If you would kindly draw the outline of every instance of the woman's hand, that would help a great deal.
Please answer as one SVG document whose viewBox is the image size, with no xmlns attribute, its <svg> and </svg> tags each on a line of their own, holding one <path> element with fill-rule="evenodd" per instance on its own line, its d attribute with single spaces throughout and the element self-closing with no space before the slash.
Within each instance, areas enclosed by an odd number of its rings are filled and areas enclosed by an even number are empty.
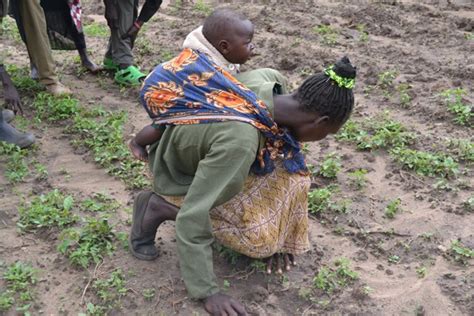
<svg viewBox="0 0 474 316">
<path fill-rule="evenodd" d="M 270 257 L 265 260 L 266 264 L 266 270 L 267 274 L 271 274 L 273 270 L 274 265 L 275 266 L 275 270 L 277 274 L 283 274 L 283 268 L 286 272 L 287 271 L 291 270 L 291 266 L 296 266 L 294 255 L 285 253 L 286 254 L 277 253 Z"/>
<path fill-rule="evenodd" d="M 6 107 L 10 109 L 16 114 L 18 113 L 23 114 L 23 109 L 22 109 L 20 97 L 17 91 L 17 90 L 13 84 L 4 84 L 4 96 Z"/>
</svg>

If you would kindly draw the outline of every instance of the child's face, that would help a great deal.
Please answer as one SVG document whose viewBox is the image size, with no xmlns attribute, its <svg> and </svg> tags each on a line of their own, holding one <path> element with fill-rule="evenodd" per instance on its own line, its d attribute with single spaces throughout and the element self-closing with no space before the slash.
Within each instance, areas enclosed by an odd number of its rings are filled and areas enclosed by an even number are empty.
<svg viewBox="0 0 474 316">
<path fill-rule="evenodd" d="M 230 62 L 236 64 L 243 64 L 250 58 L 255 47 L 252 42 L 254 31 L 254 27 L 252 23 L 248 20 L 247 20 L 237 22 L 233 30 L 233 34 L 229 37 L 227 49 L 223 52 L 223 56 Z"/>
</svg>

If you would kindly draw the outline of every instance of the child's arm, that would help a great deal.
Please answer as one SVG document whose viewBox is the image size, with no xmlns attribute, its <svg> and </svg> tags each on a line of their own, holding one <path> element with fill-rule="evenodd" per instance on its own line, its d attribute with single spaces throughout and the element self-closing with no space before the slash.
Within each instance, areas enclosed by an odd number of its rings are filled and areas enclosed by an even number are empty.
<svg viewBox="0 0 474 316">
<path fill-rule="evenodd" d="M 150 125 L 143 128 L 134 138 L 129 141 L 129 147 L 134 157 L 140 160 L 144 161 L 148 161 L 148 153 L 146 149 L 146 146 L 150 145 L 161 139 L 162 131 L 160 128 L 156 128 Z"/>
</svg>

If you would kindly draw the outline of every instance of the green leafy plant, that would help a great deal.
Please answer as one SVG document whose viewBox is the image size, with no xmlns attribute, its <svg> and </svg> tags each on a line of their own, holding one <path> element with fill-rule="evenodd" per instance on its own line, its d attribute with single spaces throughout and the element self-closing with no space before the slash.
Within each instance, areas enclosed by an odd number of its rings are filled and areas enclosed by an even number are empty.
<svg viewBox="0 0 474 316">
<path fill-rule="evenodd" d="M 474 195 L 470 197 L 467 200 L 462 203 L 463 209 L 468 212 L 474 212 Z"/>
<path fill-rule="evenodd" d="M 206 16 L 210 14 L 212 11 L 212 7 L 211 7 L 202 0 L 196 0 L 193 8 L 194 10 L 203 14 Z"/>
<path fill-rule="evenodd" d="M 400 147 L 408 145 L 414 140 L 415 136 L 412 132 L 410 132 L 399 122 L 393 120 L 388 116 L 388 112 L 383 114 L 372 119 L 368 119 L 362 122 L 349 121 L 336 136 L 337 140 L 350 142 L 356 144 L 359 150 L 372 150 L 382 148 Z"/>
<path fill-rule="evenodd" d="M 83 145 L 91 150 L 97 163 L 106 168 L 107 172 L 123 180 L 129 188 L 142 188 L 148 185 L 149 181 L 145 176 L 145 167 L 144 163 L 133 158 L 130 153 L 123 139 L 123 125 L 126 119 L 126 114 L 123 112 L 114 113 L 110 112 L 104 112 L 98 121 L 92 113 L 84 113 L 87 115 L 77 115 L 74 119 L 73 125 L 67 130 L 81 137 L 73 142 L 77 145 Z"/>
<path fill-rule="evenodd" d="M 313 285 L 317 288 L 322 290 L 328 294 L 332 294 L 334 291 L 342 289 L 353 282 L 353 281 L 358 279 L 358 274 L 350 269 L 350 261 L 345 258 L 340 258 L 335 261 L 334 267 L 329 267 L 325 266 L 321 267 L 316 275 L 313 280 Z"/>
<path fill-rule="evenodd" d="M 148 289 L 144 289 L 142 292 L 142 294 L 145 300 L 150 301 L 155 297 L 156 291 L 154 288 L 150 288 Z"/>
<path fill-rule="evenodd" d="M 404 83 L 397 85 L 397 90 L 399 94 L 399 101 L 402 107 L 404 108 L 408 108 L 410 104 L 411 100 L 411 98 L 408 92 L 411 88 L 410 85 Z"/>
<path fill-rule="evenodd" d="M 315 214 L 322 212 L 328 209 L 330 204 L 332 193 L 332 191 L 328 188 L 322 188 L 318 189 L 315 189 L 308 193 L 308 208 L 310 213 Z"/>
<path fill-rule="evenodd" d="M 46 180 L 48 177 L 48 172 L 46 166 L 40 163 L 35 163 L 34 166 L 35 167 L 36 179 L 41 180 Z"/>
<path fill-rule="evenodd" d="M 397 255 L 390 255 L 388 258 L 388 262 L 390 263 L 397 264 L 401 261 L 401 258 Z"/>
<path fill-rule="evenodd" d="M 467 139 L 448 139 L 447 141 L 447 145 L 449 153 L 455 156 L 458 160 L 467 162 L 471 164 L 474 163 L 474 143 L 473 143 Z"/>
<path fill-rule="evenodd" d="M 229 248 L 218 243 L 213 243 L 213 247 L 219 254 L 219 256 L 223 258 L 232 265 L 236 265 L 239 259 L 243 258 L 244 256 L 240 253 L 237 252 Z"/>
<path fill-rule="evenodd" d="M 2 276 L 5 281 L 7 290 L 0 294 L 0 311 L 6 311 L 12 307 L 16 303 L 23 304 L 16 310 L 20 309 L 26 313 L 30 306 L 30 302 L 34 299 L 32 290 L 32 286 L 36 284 L 37 280 L 36 276 L 37 272 L 31 265 L 17 261 L 9 266 Z"/>
<path fill-rule="evenodd" d="M 339 36 L 338 31 L 333 28 L 329 25 L 325 25 L 324 24 L 316 26 L 313 29 L 314 32 L 318 34 L 321 38 L 322 43 L 329 46 L 333 46 L 333 45 L 337 44 Z"/>
<path fill-rule="evenodd" d="M 433 177 L 437 176 L 446 177 L 455 176 L 460 172 L 458 163 L 450 156 L 442 153 L 434 153 L 404 148 L 395 148 L 390 151 L 393 158 L 405 168 L 412 170 L 421 175 L 429 176 Z"/>
<path fill-rule="evenodd" d="M 318 171 L 318 174 L 325 178 L 333 179 L 337 177 L 337 174 L 340 170 L 342 165 L 341 164 L 341 160 L 340 156 L 335 153 L 330 153 L 324 157 L 324 159 Z"/>
<path fill-rule="evenodd" d="M 33 103 L 34 106 L 37 111 L 36 115 L 40 120 L 45 119 L 49 121 L 59 121 L 64 120 L 70 118 L 79 113 L 79 109 L 78 100 L 70 97 L 71 96 L 61 96 L 57 97 L 47 93 L 42 92 L 37 95 Z"/>
<path fill-rule="evenodd" d="M 77 215 L 72 214 L 72 209 L 74 202 L 73 198 L 69 195 L 66 196 L 58 190 L 54 189 L 48 193 L 35 197 L 30 203 L 19 206 L 19 213 L 20 217 L 17 226 L 24 231 L 30 231 L 42 228 L 47 228 L 56 227 L 63 228 L 77 221 Z"/>
<path fill-rule="evenodd" d="M 450 256 L 457 262 L 464 265 L 467 265 L 470 259 L 474 258 L 474 250 L 467 247 L 459 240 L 453 240 L 451 244 L 448 254 Z"/>
<path fill-rule="evenodd" d="M 368 171 L 365 169 L 358 169 L 351 172 L 348 175 L 350 179 L 350 183 L 357 189 L 359 190 L 365 187 L 367 182 L 366 175 Z"/>
<path fill-rule="evenodd" d="M 459 125 L 472 126 L 474 114 L 472 106 L 464 103 L 463 98 L 467 93 L 464 89 L 460 88 L 454 89 L 448 89 L 444 91 L 440 94 L 444 99 L 444 101 L 448 108 L 448 111 L 455 115 L 454 121 Z"/>
<path fill-rule="evenodd" d="M 109 37 L 110 33 L 109 28 L 104 24 L 96 22 L 91 22 L 93 23 L 88 24 L 83 27 L 84 32 L 86 36 L 95 37 Z"/>
<path fill-rule="evenodd" d="M 426 277 L 427 273 L 427 268 L 423 266 L 421 266 L 416 269 L 416 272 L 419 278 L 423 278 Z"/>
<path fill-rule="evenodd" d="M 369 35 L 367 31 L 366 32 L 366 28 L 365 24 L 358 24 L 356 27 L 356 28 L 359 33 L 359 41 L 365 43 L 369 41 Z"/>
<path fill-rule="evenodd" d="M 401 202 L 400 197 L 389 202 L 385 209 L 385 216 L 388 218 L 393 219 L 397 213 L 401 212 L 401 208 L 400 206 Z"/>
<path fill-rule="evenodd" d="M 115 211 L 120 207 L 120 203 L 119 203 L 114 199 L 104 194 L 100 193 L 96 193 L 90 198 L 88 198 L 82 201 L 80 205 L 80 208 L 85 211 L 96 212 L 111 212 Z"/>
<path fill-rule="evenodd" d="M 96 314 L 100 314 L 104 313 L 109 310 L 120 307 L 120 301 L 126 294 L 128 290 L 126 287 L 126 281 L 121 269 L 117 269 L 110 273 L 110 276 L 106 279 L 98 279 L 93 282 L 92 288 L 99 301 L 95 304 L 89 303 L 93 305 L 94 309 L 98 311 Z M 153 292 L 147 292 L 149 295 Z"/>
<path fill-rule="evenodd" d="M 6 70 L 7 70 L 16 88 L 20 91 L 22 95 L 25 93 L 31 94 L 35 94 L 44 89 L 43 88 L 40 83 L 30 78 L 30 68 L 26 67 L 21 68 L 15 65 L 11 64 L 6 66 Z"/>
<path fill-rule="evenodd" d="M 85 268 L 87 268 L 92 262 L 97 263 L 101 261 L 105 255 L 111 255 L 115 249 L 114 243 L 117 239 L 116 234 L 106 218 L 94 219 L 96 218 L 87 218 L 86 221 L 85 226 L 80 228 L 71 228 L 63 231 L 60 235 L 60 244 L 57 246 L 59 251 L 67 256 L 72 264 Z"/>
<path fill-rule="evenodd" d="M 394 84 L 394 81 L 398 74 L 396 70 L 389 70 L 384 72 L 383 72 L 378 75 L 378 85 L 381 89 L 385 90 L 393 88 Z"/>
</svg>

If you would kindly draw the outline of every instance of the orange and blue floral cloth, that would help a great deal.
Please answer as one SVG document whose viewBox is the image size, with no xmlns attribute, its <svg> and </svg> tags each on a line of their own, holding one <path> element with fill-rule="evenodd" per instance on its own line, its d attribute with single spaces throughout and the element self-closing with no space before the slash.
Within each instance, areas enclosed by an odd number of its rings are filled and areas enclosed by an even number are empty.
<svg viewBox="0 0 474 316">
<path fill-rule="evenodd" d="M 252 172 L 261 175 L 272 172 L 275 168 L 274 161 L 279 154 L 283 154 L 283 164 L 286 170 L 291 173 L 308 173 L 300 148 L 300 144 L 287 130 L 279 128 L 274 121 L 266 105 L 251 91 L 229 73 L 215 64 L 204 54 L 188 48 L 183 50 L 177 57 L 156 67 L 147 77 L 144 82 L 140 94 L 140 98 L 142 103 L 155 125 L 184 125 L 210 123 L 228 121 L 240 121 L 250 124 L 259 130 L 266 138 L 266 145 L 260 150 L 256 160 L 252 167 Z"/>
</svg>

